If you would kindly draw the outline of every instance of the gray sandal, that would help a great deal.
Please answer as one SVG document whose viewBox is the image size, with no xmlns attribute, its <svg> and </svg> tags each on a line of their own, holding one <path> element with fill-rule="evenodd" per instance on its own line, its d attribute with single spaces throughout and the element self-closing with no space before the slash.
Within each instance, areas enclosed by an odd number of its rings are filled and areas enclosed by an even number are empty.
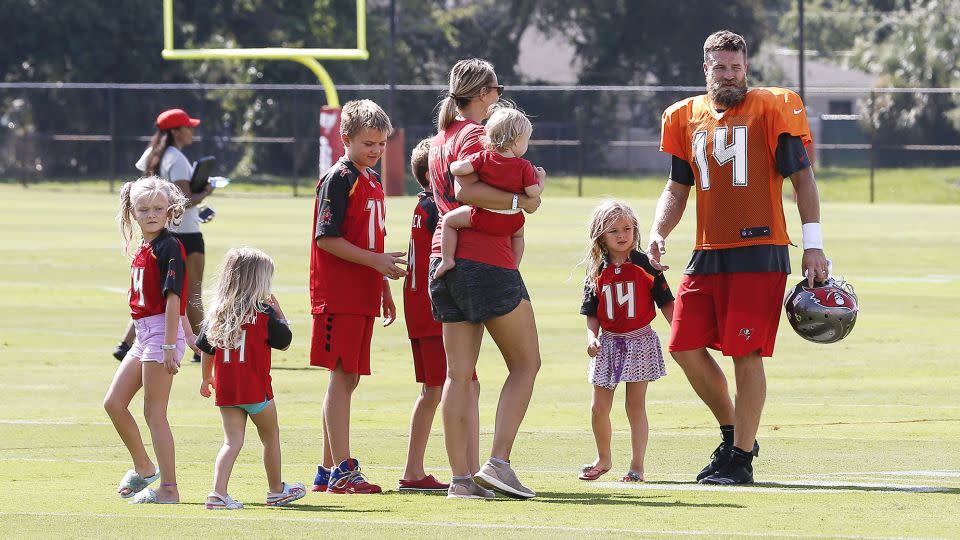
<svg viewBox="0 0 960 540">
<path fill-rule="evenodd" d="M 139 475 L 135 470 L 131 469 L 125 475 L 118 486 L 118 493 L 125 488 L 130 491 L 126 494 L 120 494 L 121 498 L 129 498 L 133 497 L 138 493 L 160 478 L 160 471 L 158 468 L 154 475 L 146 478 Z"/>
</svg>

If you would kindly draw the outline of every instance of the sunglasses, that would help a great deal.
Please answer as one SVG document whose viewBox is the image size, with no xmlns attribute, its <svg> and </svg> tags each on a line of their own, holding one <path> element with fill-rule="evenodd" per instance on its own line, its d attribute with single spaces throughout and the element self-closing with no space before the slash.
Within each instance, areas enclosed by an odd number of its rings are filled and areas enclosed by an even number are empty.
<svg viewBox="0 0 960 540">
<path fill-rule="evenodd" d="M 496 86 L 485 86 L 482 88 L 490 89 L 494 89 L 497 91 L 498 97 L 502 96 L 502 95 L 504 91 L 504 85 L 498 85 Z"/>
</svg>

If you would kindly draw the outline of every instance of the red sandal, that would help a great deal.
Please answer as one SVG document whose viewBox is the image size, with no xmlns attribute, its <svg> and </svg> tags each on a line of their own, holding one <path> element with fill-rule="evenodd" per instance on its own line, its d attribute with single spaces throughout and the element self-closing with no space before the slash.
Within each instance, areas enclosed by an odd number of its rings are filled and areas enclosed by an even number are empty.
<svg viewBox="0 0 960 540">
<path fill-rule="evenodd" d="M 578 478 L 585 481 L 592 481 L 596 480 L 611 469 L 608 468 L 606 469 L 594 466 L 589 469 L 582 471 Z"/>
</svg>

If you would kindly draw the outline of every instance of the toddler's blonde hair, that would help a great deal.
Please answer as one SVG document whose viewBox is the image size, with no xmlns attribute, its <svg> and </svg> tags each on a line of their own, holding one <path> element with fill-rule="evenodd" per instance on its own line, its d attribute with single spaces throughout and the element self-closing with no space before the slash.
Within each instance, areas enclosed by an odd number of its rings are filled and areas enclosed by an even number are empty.
<svg viewBox="0 0 960 540">
<path fill-rule="evenodd" d="M 532 125 L 528 117 L 520 110 L 512 107 L 500 106 L 493 113 L 485 125 L 485 133 L 481 138 L 481 143 L 488 149 L 502 152 L 510 149 L 521 137 L 532 133 Z"/>
</svg>

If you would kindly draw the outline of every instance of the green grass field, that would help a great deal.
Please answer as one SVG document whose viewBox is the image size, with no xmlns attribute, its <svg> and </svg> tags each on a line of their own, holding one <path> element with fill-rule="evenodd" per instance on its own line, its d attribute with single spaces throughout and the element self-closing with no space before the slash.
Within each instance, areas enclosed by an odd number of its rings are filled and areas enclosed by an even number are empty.
<svg viewBox="0 0 960 540">
<path fill-rule="evenodd" d="M 540 495 L 531 501 L 450 501 L 436 496 L 399 494 L 395 489 L 404 460 L 410 409 L 417 391 L 403 322 L 374 332 L 374 376 L 364 379 L 354 397 L 352 443 L 370 478 L 388 489 L 382 496 L 309 495 L 294 506 L 278 510 L 262 507 L 266 487 L 255 430 L 251 429 L 231 481 L 231 494 L 248 505 L 242 512 L 207 512 L 203 507 L 221 437 L 220 418 L 212 403 L 198 396 L 199 366 L 186 362 L 175 382 L 169 410 L 177 445 L 181 506 L 138 507 L 116 497 L 115 485 L 131 464 L 100 403 L 117 364 L 110 354 L 126 322 L 125 304 L 129 262 L 121 256 L 115 222 L 115 196 L 99 191 L 0 186 L 0 294 L 4 298 L 0 326 L 0 538 L 77 537 L 117 538 L 352 537 L 631 537 L 960 538 L 960 398 L 960 370 L 956 366 L 960 306 L 960 205 L 932 205 L 824 203 L 823 218 L 828 257 L 857 287 L 862 309 L 854 334 L 841 343 L 822 347 L 801 340 L 782 321 L 776 357 L 767 363 L 768 400 L 759 435 L 762 451 L 755 463 L 757 486 L 708 489 L 691 481 L 717 443 L 716 425 L 675 364 L 668 360 L 668 376 L 649 387 L 648 399 L 651 433 L 644 485 L 616 485 L 629 461 L 628 425 L 620 404 L 615 409 L 614 470 L 593 485 L 575 479 L 580 464 L 594 459 L 582 318 L 578 315 L 581 269 L 573 269 L 583 250 L 586 220 L 597 198 L 552 197 L 528 223 L 524 272 L 538 318 L 544 367 L 512 458 L 521 478 Z M 276 293 L 293 323 L 294 344 L 275 356 L 273 376 L 282 430 L 285 480 L 310 483 L 320 454 L 320 411 L 327 375 L 307 366 L 309 331 L 307 273 L 312 199 L 272 193 L 265 197 L 230 196 L 229 188 L 211 201 L 219 217 L 206 227 L 208 284 L 225 249 L 243 243 L 269 252 L 277 262 Z M 485 343 L 478 369 L 483 386 L 481 450 L 489 449 L 497 392 L 506 372 L 494 346 Z M 388 199 L 388 249 L 405 250 L 414 198 Z M 693 214 L 691 210 L 668 244 L 669 281 L 675 287 L 692 245 Z M 449 475 L 438 421 L 427 454 L 428 470 L 443 478 Z M 657 191 L 629 197 L 647 229 Z M 795 206 L 788 204 L 788 222 L 796 241 L 800 232 Z M 669 330 L 661 318 L 654 324 L 663 339 Z"/>
</svg>

